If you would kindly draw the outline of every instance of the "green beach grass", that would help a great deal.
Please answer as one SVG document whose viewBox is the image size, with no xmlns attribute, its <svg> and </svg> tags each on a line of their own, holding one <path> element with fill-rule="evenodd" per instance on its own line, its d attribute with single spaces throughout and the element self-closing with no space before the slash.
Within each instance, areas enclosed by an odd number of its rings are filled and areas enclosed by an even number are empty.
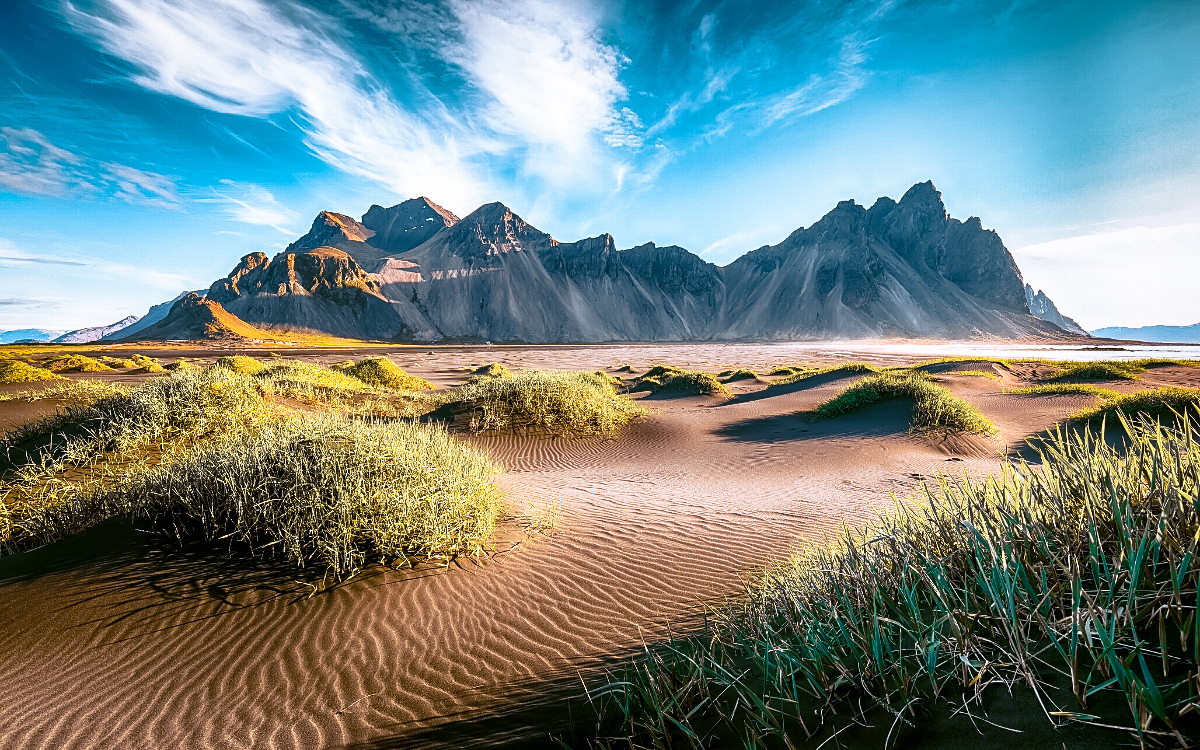
<svg viewBox="0 0 1200 750">
<path fill-rule="evenodd" d="M 344 375 L 313 365 L 285 363 L 247 375 L 227 366 L 177 372 L 131 388 L 82 380 L 63 384 L 57 397 L 76 402 L 53 416 L 17 428 L 3 437 L 4 470 L 0 474 L 0 551 L 13 552 L 56 541 L 118 514 L 141 513 L 172 534 L 226 540 L 257 553 L 278 554 L 298 566 L 323 565 L 337 577 L 351 573 L 367 561 L 467 553 L 488 537 L 499 509 L 498 491 L 490 478 L 497 469 L 483 455 L 437 428 L 392 420 L 381 422 L 353 416 L 364 412 L 363 404 L 332 400 L 333 412 L 315 414 L 282 406 L 274 397 L 302 389 L 333 392 L 348 384 L 372 397 L 376 390 Z"/>
<path fill-rule="evenodd" d="M 59 375 L 48 369 L 31 365 L 23 361 L 15 360 L 14 361 L 0 362 L 0 385 L 6 385 L 55 380 L 62 379 Z"/>
<path fill-rule="evenodd" d="M 914 405 L 910 429 L 915 432 L 942 430 L 962 431 L 978 434 L 990 434 L 997 431 L 993 424 L 974 406 L 951 393 L 948 389 L 932 382 L 927 375 L 917 372 L 900 373 L 888 372 L 862 378 L 813 410 L 813 416 L 824 418 L 842 415 L 879 401 L 894 398 L 912 398 Z"/>
<path fill-rule="evenodd" d="M 695 370 L 686 370 L 669 365 L 656 365 L 637 378 L 630 388 L 630 392 L 647 392 L 664 396 L 671 395 L 683 396 L 704 395 L 722 398 L 731 398 L 733 394 L 717 377 L 707 372 Z"/>
<path fill-rule="evenodd" d="M 366 358 L 356 363 L 345 363 L 334 366 L 338 371 L 369 385 L 412 391 L 434 390 L 435 386 L 428 381 L 408 373 L 386 357 L 379 356 Z"/>
<path fill-rule="evenodd" d="M 470 429 L 481 432 L 544 429 L 554 433 L 568 435 L 599 435 L 612 434 L 633 419 L 645 414 L 646 410 L 627 396 L 619 394 L 611 376 L 595 372 L 561 372 L 530 370 L 507 376 L 502 375 L 473 377 L 449 397 L 451 402 L 468 415 Z"/>
<path fill-rule="evenodd" d="M 1111 728 L 1135 746 L 1184 746 L 1199 733 L 1200 630 L 1196 611 L 1200 548 L 1200 424 L 1194 411 L 1170 428 L 1146 419 L 1121 423 L 1130 438 L 1122 449 L 1109 445 L 1094 431 L 1059 431 L 1041 445 L 1041 466 L 1019 463 L 982 482 L 942 477 L 919 497 L 896 505 L 864 530 L 848 530 L 758 575 L 742 599 L 709 612 L 704 633 L 647 647 L 645 655 L 587 692 L 599 715 L 598 743 L 600 747 L 824 746 L 844 730 L 877 727 L 876 743 L 899 748 L 920 737 L 922 723 L 956 715 L 966 739 L 985 729 L 1009 737 L 1005 730 L 979 724 L 988 696 L 1004 692 L 1023 702 L 1027 720 L 1044 724 L 1047 737 L 1068 739 L 1075 723 Z"/>
</svg>

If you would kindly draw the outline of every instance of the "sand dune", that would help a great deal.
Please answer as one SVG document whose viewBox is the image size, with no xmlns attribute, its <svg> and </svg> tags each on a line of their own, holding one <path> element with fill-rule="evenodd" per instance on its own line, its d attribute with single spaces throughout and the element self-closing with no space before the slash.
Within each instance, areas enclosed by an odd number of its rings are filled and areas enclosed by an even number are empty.
<svg viewBox="0 0 1200 750">
<path fill-rule="evenodd" d="M 726 402 L 704 397 L 653 401 L 654 413 L 613 438 L 561 439 L 528 436 L 470 438 L 508 468 L 501 481 L 516 515 L 561 509 L 558 527 L 548 534 L 526 534 L 514 520 L 498 534 L 493 557 L 407 572 L 377 570 L 317 593 L 287 570 L 198 548 L 179 550 L 125 520 L 113 520 L 65 542 L 0 560 L 0 703 L 6 711 L 0 741 L 5 748 L 220 748 L 529 746 L 570 730 L 570 718 L 584 715 L 585 703 L 576 697 L 569 714 L 564 699 L 581 693 L 579 674 L 609 665 L 673 623 L 686 628 L 701 612 L 700 602 L 736 595 L 745 575 L 843 523 L 862 523 L 894 493 L 904 494 L 939 472 L 983 474 L 998 469 L 1002 453 L 1092 401 L 1087 397 L 1018 398 L 1000 392 L 1016 383 L 1006 379 L 947 378 L 950 389 L 979 406 L 1001 429 L 1000 437 L 934 441 L 907 434 L 909 409 L 902 401 L 879 404 L 835 420 L 813 423 L 796 416 L 833 395 L 850 380 L 836 377 Z M 509 367 L 583 368 L 623 363 L 632 352 L 607 352 L 600 363 L 563 350 L 532 348 L 502 358 Z M 415 373 L 447 383 L 463 378 L 461 367 L 491 360 L 411 353 Z M 1198 371 L 1168 368 L 1149 372 L 1138 388 L 1163 382 L 1195 382 Z M 752 381 L 737 387 L 747 393 L 764 387 Z"/>
</svg>

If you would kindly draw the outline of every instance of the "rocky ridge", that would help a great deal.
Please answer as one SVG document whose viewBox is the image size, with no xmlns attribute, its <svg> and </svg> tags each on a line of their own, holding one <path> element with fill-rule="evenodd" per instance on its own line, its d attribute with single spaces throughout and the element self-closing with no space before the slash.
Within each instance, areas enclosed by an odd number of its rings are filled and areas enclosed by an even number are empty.
<svg viewBox="0 0 1200 750">
<path fill-rule="evenodd" d="M 1059 338 L 1071 335 L 1060 326 L 1032 315 L 1022 275 L 1000 238 L 975 216 L 962 222 L 949 216 L 931 182 L 916 184 L 898 201 L 882 197 L 869 208 L 847 200 L 810 227 L 798 229 L 780 243 L 750 252 L 721 268 L 682 248 L 644 245 L 620 251 L 608 234 L 564 244 L 529 224 L 501 203 L 487 204 L 461 219 L 423 197 L 388 208 L 372 206 L 360 222 L 336 212 L 319 213 L 309 232 L 272 259 L 261 253 L 246 256 L 228 276 L 212 284 L 206 300 L 255 328 L 396 341 L 594 342 L 615 341 L 771 341 L 850 338 Z"/>
</svg>

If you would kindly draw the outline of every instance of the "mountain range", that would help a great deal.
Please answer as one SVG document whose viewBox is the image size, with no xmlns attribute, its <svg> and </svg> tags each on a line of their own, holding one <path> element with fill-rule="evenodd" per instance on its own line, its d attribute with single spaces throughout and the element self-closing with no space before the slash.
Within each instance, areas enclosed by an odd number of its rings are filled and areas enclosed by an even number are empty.
<svg viewBox="0 0 1200 750">
<path fill-rule="evenodd" d="M 1124 327 L 1109 327 L 1098 329 L 1092 332 L 1092 336 L 1125 340 L 1163 343 L 1200 343 L 1200 323 L 1187 326 L 1177 326 L 1159 325 L 1134 328 Z"/>
<path fill-rule="evenodd" d="M 854 338 L 1059 338 L 1086 334 L 1044 296 L 1025 284 L 1015 262 L 998 235 L 974 216 L 962 222 L 949 216 L 932 182 L 912 186 L 899 201 L 881 197 L 870 208 L 845 200 L 810 227 L 798 229 L 780 243 L 755 249 L 721 268 L 680 247 L 648 244 L 621 250 L 608 233 L 566 244 L 529 224 L 502 203 L 487 203 L 462 219 L 424 197 L 385 208 L 375 204 L 359 219 L 329 211 L 319 213 L 308 232 L 272 258 L 260 252 L 245 256 L 227 276 L 214 282 L 205 294 L 181 295 L 159 321 L 142 320 L 108 336 L 105 340 L 156 340 L 224 337 L 252 338 L 288 332 L 391 341 L 443 342 L 775 341 Z"/>
</svg>

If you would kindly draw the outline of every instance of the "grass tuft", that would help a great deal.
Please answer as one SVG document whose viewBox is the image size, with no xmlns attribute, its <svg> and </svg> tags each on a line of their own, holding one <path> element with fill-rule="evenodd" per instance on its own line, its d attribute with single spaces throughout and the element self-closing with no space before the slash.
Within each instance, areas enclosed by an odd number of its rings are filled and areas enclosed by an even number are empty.
<svg viewBox="0 0 1200 750">
<path fill-rule="evenodd" d="M 493 477 L 500 470 L 483 453 L 453 438 L 439 428 L 405 422 L 364 422 L 329 415 L 290 423 L 268 425 L 225 442 L 208 445 L 187 458 L 149 474 L 115 493 L 108 501 L 131 506 L 173 536 L 223 540 L 286 559 L 302 568 L 317 565 L 340 577 L 353 573 L 370 560 L 391 561 L 475 553 L 492 532 L 500 507 L 500 493 Z"/>
<path fill-rule="evenodd" d="M 757 372 L 751 369 L 745 368 L 739 368 L 737 369 L 725 370 L 718 374 L 718 377 L 722 379 L 726 383 L 749 379 L 753 380 L 757 380 L 759 376 Z"/>
<path fill-rule="evenodd" d="M 694 370 L 685 370 L 669 365 L 656 365 L 640 376 L 630 388 L 631 392 L 648 392 L 659 395 L 677 395 L 681 396 L 704 395 L 730 399 L 734 394 L 711 373 Z"/>
<path fill-rule="evenodd" d="M 1200 406 L 1200 389 L 1177 387 L 1164 387 L 1137 391 L 1129 394 L 1115 394 L 1103 403 L 1074 415 L 1072 419 L 1078 421 L 1098 421 L 1103 419 L 1110 423 L 1117 423 L 1122 415 L 1127 418 L 1142 416 L 1149 418 L 1173 420 L 1179 413 L 1184 413 Z"/>
<path fill-rule="evenodd" d="M 792 373 L 772 382 L 769 387 L 775 387 L 789 385 L 816 376 L 828 374 L 850 374 L 867 372 L 876 373 L 882 371 L 878 367 L 865 363 L 847 363 L 838 365 L 821 368 L 792 368 Z"/>
<path fill-rule="evenodd" d="M 845 530 L 824 546 L 814 546 L 752 581 L 745 599 L 721 608 L 708 618 L 706 632 L 653 648 L 589 694 L 599 713 L 602 746 L 667 747 L 733 746 L 750 737 L 755 747 L 823 746 L 843 730 L 857 726 L 891 727 L 883 746 L 903 747 L 921 737 L 923 722 L 953 714 L 966 736 L 973 736 L 990 695 L 1013 692 L 1032 716 L 1044 717 L 1047 743 L 1076 722 L 1126 730 L 1136 745 L 1185 746 L 1200 730 L 1194 706 L 1200 701 L 1200 628 L 1196 627 L 1197 586 L 1200 576 L 1200 425 L 1194 412 L 1171 429 L 1149 420 L 1123 422 L 1130 439 L 1123 449 L 1110 445 L 1096 431 L 1059 431 L 1041 446 L 1041 467 L 1020 463 L 985 481 L 942 478 L 919 499 L 900 503 L 864 531 Z"/>
<path fill-rule="evenodd" d="M 410 391 L 434 390 L 435 386 L 426 380 L 408 373 L 386 357 L 379 356 L 365 358 L 357 363 L 348 365 L 334 365 L 340 372 L 355 378 L 364 383 L 371 385 Z"/>
<path fill-rule="evenodd" d="M 459 408 L 469 415 L 471 429 L 478 431 L 510 431 L 535 428 L 568 435 L 600 435 L 613 433 L 633 419 L 645 414 L 646 410 L 627 397 L 618 393 L 610 377 L 592 372 L 557 372 L 535 370 L 521 372 L 509 377 L 473 377 L 452 396 Z"/>
<path fill-rule="evenodd" d="M 256 359 L 242 355 L 233 355 L 218 358 L 211 367 L 223 369 L 236 373 L 246 375 L 252 375 L 260 372 L 265 369 L 266 365 Z"/>
<path fill-rule="evenodd" d="M 1087 380 L 1133 380 L 1138 379 L 1138 374 L 1146 369 L 1139 362 L 1080 362 L 1058 363 L 1059 371 L 1047 379 L 1052 382 Z"/>
<path fill-rule="evenodd" d="M 0 385 L 5 385 L 62 379 L 60 376 L 48 369 L 39 367 L 20 361 L 9 361 L 0 363 Z"/>
<path fill-rule="evenodd" d="M 917 372 L 902 373 L 882 373 L 864 378 L 845 388 L 831 399 L 819 405 L 813 412 L 817 417 L 831 417 L 844 414 L 885 399 L 902 397 L 914 399 L 914 406 L 910 429 L 914 431 L 948 430 L 963 431 L 978 434 L 990 434 L 996 432 L 994 425 L 974 406 L 953 394 L 947 389 L 930 381 L 927 375 Z"/>
<path fill-rule="evenodd" d="M 949 371 L 943 374 L 962 376 L 982 377 L 994 380 L 1000 380 L 1000 376 L 993 371 L 976 370 L 968 369 L 958 370 Z"/>
<path fill-rule="evenodd" d="M 472 373 L 474 376 L 491 377 L 512 377 L 512 371 L 504 365 L 497 362 L 493 362 L 475 369 Z"/>
<path fill-rule="evenodd" d="M 1054 383 L 1018 388 L 1006 391 L 1005 393 L 1015 395 L 1088 395 L 1097 396 L 1107 400 L 1118 398 L 1121 394 L 1116 391 L 1085 383 Z"/>
<path fill-rule="evenodd" d="M 46 368 L 54 372 L 103 372 L 112 371 L 113 368 L 94 358 L 75 354 L 57 356 L 45 363 Z"/>
</svg>

